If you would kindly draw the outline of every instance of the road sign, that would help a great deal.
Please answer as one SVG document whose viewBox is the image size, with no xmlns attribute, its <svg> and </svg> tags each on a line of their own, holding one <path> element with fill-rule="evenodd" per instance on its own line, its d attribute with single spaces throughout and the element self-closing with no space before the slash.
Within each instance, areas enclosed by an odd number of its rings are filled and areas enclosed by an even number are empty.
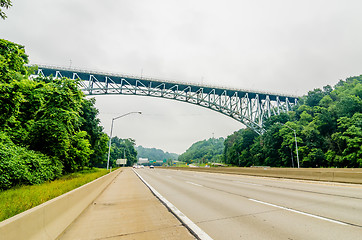
<svg viewBox="0 0 362 240">
<path fill-rule="evenodd" d="M 117 159 L 116 162 L 117 165 L 120 165 L 125 164 L 123 165 L 127 164 L 127 159 Z"/>
</svg>

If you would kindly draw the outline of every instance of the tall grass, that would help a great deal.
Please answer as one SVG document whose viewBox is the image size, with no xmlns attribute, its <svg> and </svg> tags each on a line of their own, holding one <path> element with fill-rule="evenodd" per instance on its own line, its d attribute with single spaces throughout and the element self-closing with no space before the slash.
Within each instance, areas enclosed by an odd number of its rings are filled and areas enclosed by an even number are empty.
<svg viewBox="0 0 362 240">
<path fill-rule="evenodd" d="M 61 195 L 96 179 L 106 174 L 108 171 L 104 169 L 90 169 L 92 170 L 87 170 L 62 176 L 62 177 L 56 180 L 38 185 L 26 186 L 21 186 L 6 190 L 0 192 L 0 222 L 15 215 L 22 212 L 41 204 L 49 200 Z"/>
</svg>

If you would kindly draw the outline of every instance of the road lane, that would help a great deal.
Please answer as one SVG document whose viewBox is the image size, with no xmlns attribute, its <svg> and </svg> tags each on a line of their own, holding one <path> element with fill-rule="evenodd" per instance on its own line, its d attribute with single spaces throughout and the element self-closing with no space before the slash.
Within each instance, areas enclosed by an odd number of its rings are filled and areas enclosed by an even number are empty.
<svg viewBox="0 0 362 240">
<path fill-rule="evenodd" d="M 295 180 L 276 179 L 233 175 L 229 175 L 157 169 L 141 169 L 136 171 L 160 193 L 214 239 L 359 239 L 362 235 L 362 189 L 361 185 L 314 182 Z"/>
<path fill-rule="evenodd" d="M 355 209 L 361 208 L 361 191 L 355 191 L 348 193 L 342 195 L 340 191 L 336 193 L 319 193 L 322 191 L 326 191 L 326 187 L 323 183 L 318 185 L 315 182 L 311 184 L 307 184 L 311 186 L 313 190 L 306 190 L 306 184 L 300 180 L 298 184 L 291 182 L 292 186 L 276 186 L 277 180 L 270 180 L 275 185 L 271 185 L 267 182 L 264 184 L 245 183 L 239 180 L 219 183 L 220 179 L 219 177 L 217 182 L 214 177 L 211 177 L 205 181 L 200 180 L 204 185 L 206 187 L 221 191 L 225 191 L 231 194 L 235 194 L 254 199 L 264 199 L 267 195 L 268 199 L 273 199 L 272 203 L 301 211 L 307 211 L 311 209 L 320 213 L 318 215 L 326 216 L 326 215 L 330 218 L 340 217 L 342 214 L 345 215 L 342 220 L 352 224 L 361 225 L 361 216 L 355 214 Z M 351 191 L 351 185 L 342 184 L 341 186 L 350 186 L 346 189 Z M 236 188 L 235 183 L 241 183 L 242 185 Z M 353 185 L 358 188 L 361 190 L 361 185 Z M 346 198 L 348 201 L 349 207 L 346 208 Z M 333 187 L 334 192 L 340 188 Z M 317 185 L 320 189 L 320 190 L 315 189 Z M 185 179 L 190 179 L 187 175 Z M 331 197 L 333 197 L 333 201 L 331 201 Z M 331 207 L 334 211 L 330 211 Z"/>
</svg>

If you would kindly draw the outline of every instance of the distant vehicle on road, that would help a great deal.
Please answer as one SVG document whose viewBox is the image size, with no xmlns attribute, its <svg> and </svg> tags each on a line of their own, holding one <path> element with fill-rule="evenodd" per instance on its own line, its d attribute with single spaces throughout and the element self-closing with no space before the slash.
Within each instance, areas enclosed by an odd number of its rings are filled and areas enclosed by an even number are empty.
<svg viewBox="0 0 362 240">
<path fill-rule="evenodd" d="M 152 165 L 150 165 L 150 169 L 153 169 L 155 167 Z"/>
<path fill-rule="evenodd" d="M 139 169 L 140 168 L 144 168 L 144 166 L 142 165 L 135 165 L 137 164 L 133 165 L 133 168 Z"/>
</svg>

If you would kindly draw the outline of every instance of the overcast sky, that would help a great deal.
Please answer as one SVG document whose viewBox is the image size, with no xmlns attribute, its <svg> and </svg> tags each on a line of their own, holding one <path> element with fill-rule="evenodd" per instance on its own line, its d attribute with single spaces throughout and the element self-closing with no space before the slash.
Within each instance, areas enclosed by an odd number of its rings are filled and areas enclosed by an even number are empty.
<svg viewBox="0 0 362 240">
<path fill-rule="evenodd" d="M 0 20 L 0 37 L 24 45 L 32 63 L 67 66 L 97 70 L 147 76 L 165 79 L 232 87 L 302 95 L 315 88 L 320 88 L 327 84 L 334 85 L 341 79 L 361 74 L 362 60 L 362 0 L 181 0 L 31 0 L 13 0 L 13 7 L 5 11 L 8 17 L 5 21 Z M 132 111 L 143 111 L 142 115 L 130 115 L 115 121 L 114 134 L 121 138 L 132 138 L 136 140 L 137 145 L 160 148 L 168 152 L 182 153 L 194 142 L 212 137 L 224 137 L 244 127 L 241 123 L 220 114 L 201 107 L 165 99 L 134 96 L 104 96 L 96 96 L 101 121 L 106 133 L 110 132 L 111 118 Z"/>
</svg>

